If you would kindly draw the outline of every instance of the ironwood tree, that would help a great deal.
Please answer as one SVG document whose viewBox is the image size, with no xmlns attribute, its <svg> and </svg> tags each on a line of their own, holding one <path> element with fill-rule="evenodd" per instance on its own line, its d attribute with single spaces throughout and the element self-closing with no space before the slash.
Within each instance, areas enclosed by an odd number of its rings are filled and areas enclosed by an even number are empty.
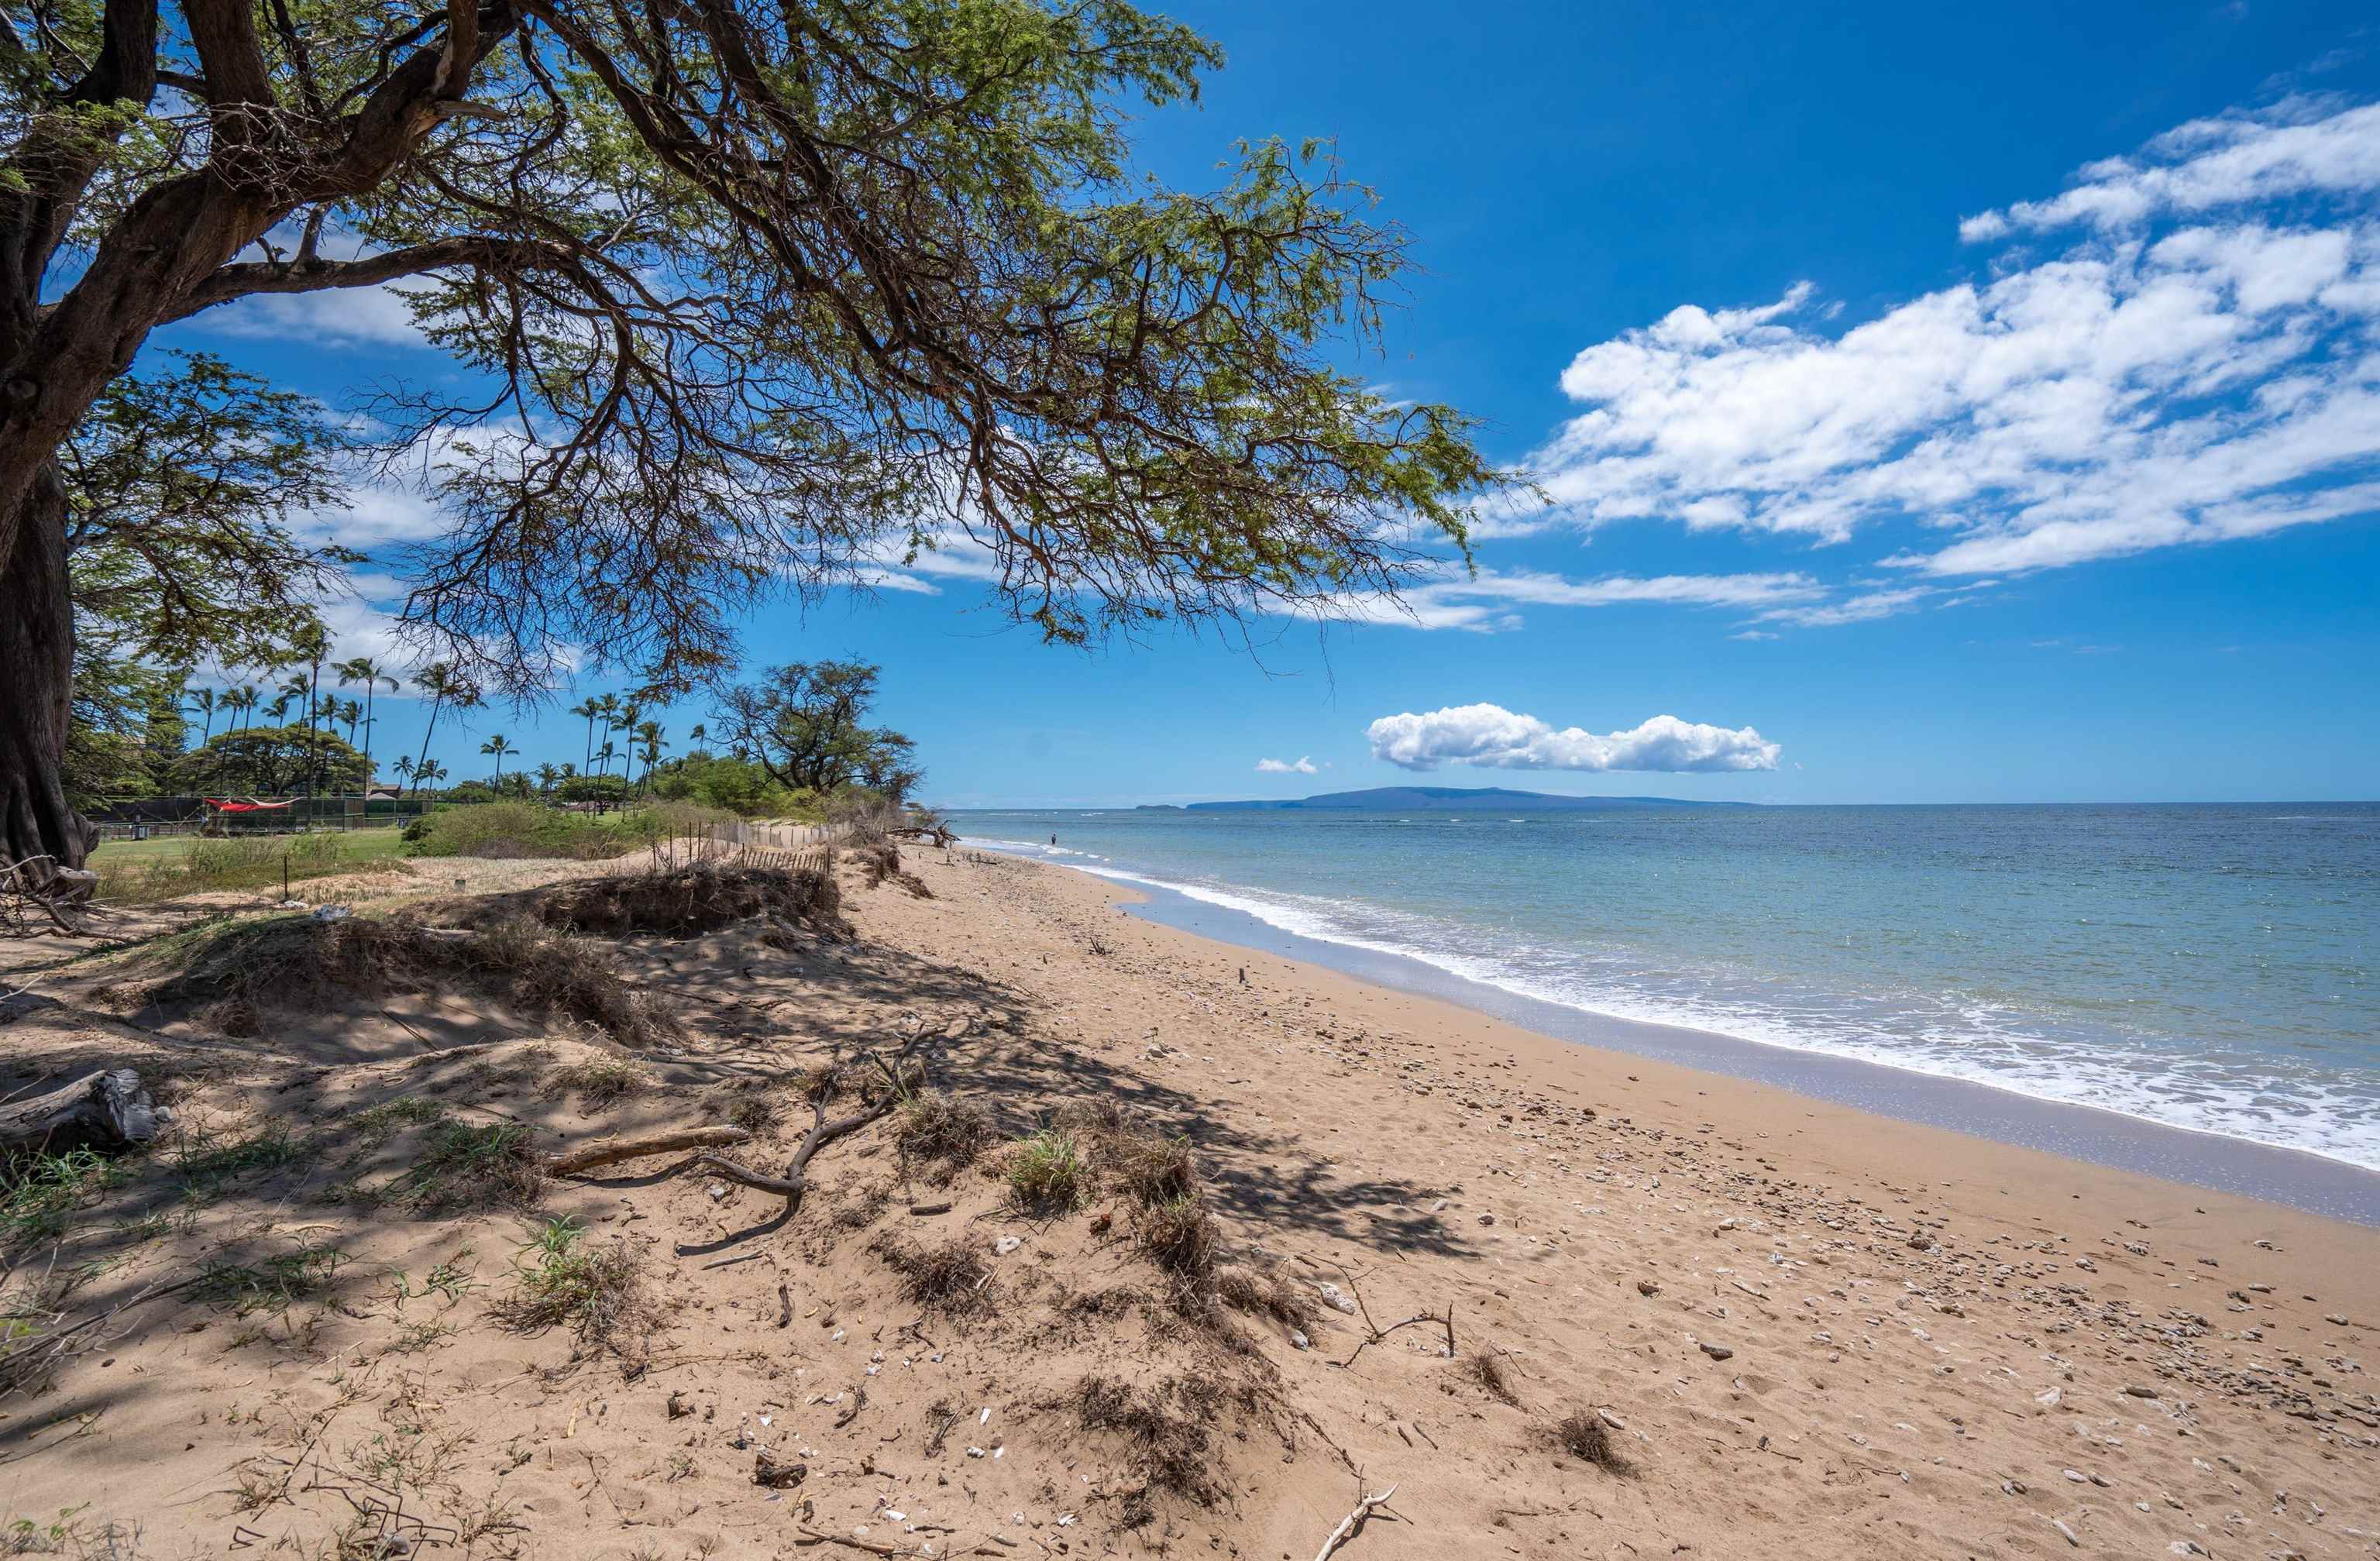
<svg viewBox="0 0 2380 1561">
<path fill-rule="evenodd" d="M 793 793 L 807 790 L 823 797 L 851 786 L 864 787 L 899 803 L 924 779 L 913 762 L 914 741 L 899 732 L 865 723 L 877 696 L 880 669 L 867 662 L 831 660 L 770 668 L 757 683 L 724 685 L 717 690 L 713 725 L 736 759 L 758 765 L 773 783 Z"/>
<path fill-rule="evenodd" d="M 1247 142 L 1218 190 L 1176 193 L 1132 173 L 1122 127 L 1127 104 L 1189 99 L 1220 53 L 1190 30 L 1113 0 L 684 0 L 642 7 L 594 0 L 38 0 L 7 6 L 0 40 L 0 845 L 79 864 L 85 836 L 58 782 L 75 657 L 62 450 L 159 326 L 254 296 L 402 284 L 422 333 L 464 366 L 430 387 L 382 384 L 358 402 L 383 440 L 383 470 L 432 489 L 452 529 L 413 553 L 404 622 L 421 652 L 492 692 L 532 696 L 588 657 L 679 688 L 728 664 L 735 619 L 769 592 L 820 590 L 933 548 L 962 548 L 1013 617 L 1062 642 L 1395 591 L 1427 546 L 1463 545 L 1464 505 L 1497 481 L 1457 413 L 1380 394 L 1339 348 L 1371 339 L 1407 262 L 1403 237 L 1318 147 Z"/>
</svg>

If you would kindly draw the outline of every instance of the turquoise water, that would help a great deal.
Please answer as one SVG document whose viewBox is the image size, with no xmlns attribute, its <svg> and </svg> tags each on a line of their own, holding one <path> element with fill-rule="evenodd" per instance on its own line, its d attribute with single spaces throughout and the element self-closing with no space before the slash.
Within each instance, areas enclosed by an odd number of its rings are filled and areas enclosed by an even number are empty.
<svg viewBox="0 0 2380 1561">
<path fill-rule="evenodd" d="M 1463 977 L 1592 1012 L 1694 1027 L 1757 1042 L 1952 1077 L 2380 1168 L 2380 804 L 2246 805 L 1862 807 L 1527 814 L 1398 813 L 967 812 L 953 819 L 970 842 L 1025 851 L 1106 876 L 1167 886 L 1303 936 L 1408 955 Z"/>
</svg>

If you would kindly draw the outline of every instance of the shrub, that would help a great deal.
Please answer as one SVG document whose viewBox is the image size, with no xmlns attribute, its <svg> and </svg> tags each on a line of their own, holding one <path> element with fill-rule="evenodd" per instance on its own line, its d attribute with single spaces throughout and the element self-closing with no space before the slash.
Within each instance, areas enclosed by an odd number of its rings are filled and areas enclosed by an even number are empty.
<svg viewBox="0 0 2380 1561">
<path fill-rule="evenodd" d="M 601 1027 L 626 1045 L 646 1045 L 662 1038 L 670 1026 L 644 995 L 626 986 L 594 946 L 523 922 L 505 923 L 476 935 L 444 935 L 401 921 L 358 916 L 324 923 L 301 914 L 243 922 L 188 939 L 160 940 L 152 956 L 179 952 L 184 968 L 148 989 L 149 1002 L 208 1008 L 221 1019 L 238 1019 L 250 1034 L 266 1006 L 291 1007 L 344 991 L 366 996 L 420 988 L 432 974 L 458 977 L 502 976 L 516 998 L 533 1010 L 553 1010 Z"/>
<path fill-rule="evenodd" d="M 1006 1175 L 1013 1194 L 1024 1208 L 1053 1214 L 1073 1207 L 1083 1192 L 1086 1180 L 1083 1157 L 1074 1136 L 1063 1128 L 1050 1127 L 1025 1141 L 1008 1161 Z"/>
<path fill-rule="evenodd" d="M 919 1248 L 889 1235 L 877 1240 L 871 1249 L 901 1276 L 903 1294 L 913 1301 L 948 1313 L 965 1313 L 982 1305 L 990 1271 L 973 1240 L 961 1236 L 935 1248 Z"/>
<path fill-rule="evenodd" d="M 651 809 L 602 815 L 579 814 L 517 800 L 441 808 L 425 816 L 408 834 L 419 854 L 436 857 L 458 856 L 500 859 L 551 858 L 576 860 L 605 860 L 648 845 L 668 831 Z"/>
<path fill-rule="evenodd" d="M 905 1100 L 893 1127 L 893 1136 L 905 1154 L 939 1162 L 953 1172 L 973 1163 L 991 1140 L 993 1131 L 988 1113 L 979 1102 L 957 1100 L 942 1091 L 935 1091 Z"/>
<path fill-rule="evenodd" d="M 516 1260 L 516 1290 L 492 1309 L 501 1323 L 519 1332 L 531 1333 L 568 1325 L 580 1345 L 631 1358 L 643 1354 L 644 1340 L 660 1318 L 646 1293 L 641 1270 L 633 1251 L 623 1242 L 591 1252 L 585 1243 L 585 1230 L 570 1218 L 549 1221 Z"/>
<path fill-rule="evenodd" d="M 1627 1465 L 1611 1443 L 1608 1431 L 1600 1417 L 1590 1410 L 1573 1410 L 1553 1427 L 1553 1439 L 1562 1450 L 1582 1460 L 1615 1472 L 1626 1472 Z"/>
<path fill-rule="evenodd" d="M 1140 1218 L 1139 1236 L 1153 1261 L 1184 1282 L 1196 1284 L 1212 1272 L 1216 1243 L 1214 1227 L 1201 1200 L 1186 1195 L 1149 1207 Z"/>
<path fill-rule="evenodd" d="M 1118 1434 L 1125 1440 L 1131 1460 L 1148 1488 L 1163 1489 L 1209 1506 L 1224 1494 L 1209 1467 L 1211 1441 L 1208 1426 L 1219 1422 L 1223 1407 L 1223 1389 L 1208 1378 L 1182 1377 L 1154 1385 L 1135 1393 L 1129 1384 L 1096 1375 L 1083 1378 L 1076 1387 L 1078 1421 L 1085 1431 Z"/>
</svg>

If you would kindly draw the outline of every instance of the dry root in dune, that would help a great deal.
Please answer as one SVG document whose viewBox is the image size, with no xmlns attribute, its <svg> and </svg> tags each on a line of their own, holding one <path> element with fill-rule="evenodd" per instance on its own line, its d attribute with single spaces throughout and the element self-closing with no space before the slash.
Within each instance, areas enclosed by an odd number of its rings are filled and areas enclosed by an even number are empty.
<svg viewBox="0 0 2380 1561">
<path fill-rule="evenodd" d="M 676 1026 L 646 996 L 625 984 L 596 946 L 521 920 L 506 921 L 480 931 L 429 927 L 403 920 L 352 916 L 328 921 L 297 914 L 238 924 L 188 941 L 171 940 L 165 950 L 188 950 L 184 967 L 146 989 L 150 1004 L 191 1008 L 227 1035 L 256 1035 L 270 1011 L 324 1004 L 345 996 L 367 998 L 429 988 L 438 981 L 474 981 L 494 986 L 530 1011 L 555 1012 L 597 1026 L 628 1046 L 652 1044 L 674 1033 Z"/>
<path fill-rule="evenodd" d="M 597 877 L 560 885 L 529 897 L 528 909 L 543 926 L 577 933 L 615 937 L 639 933 L 687 938 L 758 916 L 776 926 L 798 927 L 831 937 L 848 933 L 840 914 L 840 894 L 832 872 L 823 868 L 794 868 L 707 860 L 640 873 Z"/>
</svg>

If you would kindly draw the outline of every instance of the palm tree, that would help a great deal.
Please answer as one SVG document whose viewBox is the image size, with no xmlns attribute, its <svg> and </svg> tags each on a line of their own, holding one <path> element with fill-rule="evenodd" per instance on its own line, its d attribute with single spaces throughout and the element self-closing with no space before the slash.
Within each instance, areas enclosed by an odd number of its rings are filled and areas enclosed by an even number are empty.
<svg viewBox="0 0 2380 1561">
<path fill-rule="evenodd" d="M 707 740 L 707 726 L 702 723 L 696 723 L 689 728 L 688 733 L 690 748 L 699 748 Z"/>
<path fill-rule="evenodd" d="M 485 755 L 492 755 L 495 757 L 494 787 L 500 791 L 503 778 L 502 762 L 505 756 L 517 755 L 518 750 L 508 745 L 506 737 L 502 732 L 492 736 L 480 745 L 480 752 Z"/>
<path fill-rule="evenodd" d="M 433 662 L 414 674 L 410 680 L 415 686 L 430 696 L 432 701 L 420 755 L 416 766 L 417 775 L 428 762 L 427 753 L 441 709 L 449 704 L 461 710 L 475 708 L 482 702 L 480 689 L 468 679 L 457 674 L 449 663 Z"/>
<path fill-rule="evenodd" d="M 601 705 L 594 696 L 589 696 L 577 706 L 568 708 L 566 714 L 586 720 L 588 723 L 585 756 L 586 762 L 592 763 L 594 722 L 597 717 L 602 713 Z"/>
<path fill-rule="evenodd" d="M 266 708 L 276 721 L 286 723 L 290 711 L 302 703 L 307 709 L 310 731 L 311 712 L 310 689 L 303 676 L 291 676 L 278 685 L 278 698 Z"/>
<path fill-rule="evenodd" d="M 603 724 L 604 752 L 597 754 L 594 757 L 603 760 L 602 770 L 608 772 L 608 756 L 612 750 L 610 740 L 617 727 L 622 709 L 617 695 L 604 694 L 597 702 L 596 713 Z"/>
<path fill-rule="evenodd" d="M 316 726 L 320 675 L 323 660 L 329 648 L 326 631 L 319 622 L 310 622 L 300 625 L 290 636 L 290 644 L 297 656 L 294 664 L 308 664 L 309 672 L 304 679 L 292 678 L 291 683 L 301 685 L 308 703 L 308 742 L 313 751 L 308 788 L 310 798 L 319 788 L 321 767 L 321 752 Z"/>
<path fill-rule="evenodd" d="M 328 702 L 334 707 L 334 718 L 346 725 L 347 732 L 347 741 L 350 746 L 354 745 L 356 729 L 364 713 L 363 707 L 352 699 L 343 700 L 334 699 Z"/>
<path fill-rule="evenodd" d="M 242 684 L 227 691 L 224 696 L 224 703 L 240 716 L 240 729 L 244 730 L 249 723 L 249 718 L 261 703 L 261 691 L 255 684 Z"/>
<path fill-rule="evenodd" d="M 550 793 L 560 777 L 562 771 L 551 761 L 539 765 L 536 774 L 541 794 Z"/>
<path fill-rule="evenodd" d="M 608 766 L 612 759 L 619 755 L 613 744 L 608 736 L 595 756 L 599 763 L 598 775 L 608 777 Z"/>
<path fill-rule="evenodd" d="M 662 727 L 655 720 L 644 720 L 636 727 L 634 734 L 641 747 L 631 749 L 634 755 L 642 758 L 646 768 L 641 782 L 650 785 L 651 768 L 658 758 L 660 752 L 668 745 L 662 738 Z"/>
<path fill-rule="evenodd" d="M 419 796 L 425 787 L 445 780 L 448 774 L 446 768 L 441 764 L 424 762 L 416 766 L 414 773 L 416 796 Z"/>
<path fill-rule="evenodd" d="M 415 772 L 415 760 L 409 756 L 400 755 L 392 767 L 394 774 L 398 778 L 400 794 L 402 793 L 407 780 Z"/>
<path fill-rule="evenodd" d="M 366 736 L 363 752 L 366 759 L 368 780 L 374 773 L 370 761 L 374 727 L 373 704 L 377 687 L 384 683 L 394 694 L 403 687 L 398 679 L 368 658 L 359 656 L 340 663 L 334 669 L 340 685 L 345 686 L 353 682 L 360 682 L 367 691 L 362 722 Z M 353 726 L 351 722 L 349 738 L 352 742 Z"/>
<path fill-rule="evenodd" d="M 219 700 L 214 689 L 202 687 L 188 694 L 188 707 L 203 716 L 201 747 L 212 736 L 212 720 L 220 704 L 227 710 L 229 702 Z"/>
</svg>

